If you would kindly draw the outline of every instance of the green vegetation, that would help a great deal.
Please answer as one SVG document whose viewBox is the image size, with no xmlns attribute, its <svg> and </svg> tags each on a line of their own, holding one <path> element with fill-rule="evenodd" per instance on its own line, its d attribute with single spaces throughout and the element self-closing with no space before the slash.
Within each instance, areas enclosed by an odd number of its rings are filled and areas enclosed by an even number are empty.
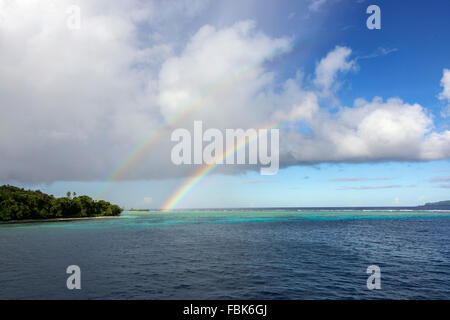
<svg viewBox="0 0 450 320">
<path fill-rule="evenodd" d="M 71 198 L 71 193 L 67 192 L 67 197 L 59 198 L 37 191 L 26 190 L 12 186 L 5 185 L 0 187 L 0 221 L 32 219 L 68 218 L 79 217 L 112 216 L 120 215 L 122 209 L 118 206 L 102 200 L 96 201 L 87 196 L 80 196 L 76 197 L 76 193 L 73 193 L 73 198 Z"/>
</svg>

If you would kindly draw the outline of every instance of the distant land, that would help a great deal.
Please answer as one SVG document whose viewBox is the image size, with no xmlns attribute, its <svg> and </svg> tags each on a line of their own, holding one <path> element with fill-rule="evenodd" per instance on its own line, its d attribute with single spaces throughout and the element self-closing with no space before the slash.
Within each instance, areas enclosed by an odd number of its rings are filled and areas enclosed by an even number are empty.
<svg viewBox="0 0 450 320">
<path fill-rule="evenodd" d="M 422 205 L 416 206 L 378 206 L 344 207 L 250 207 L 218 208 L 185 208 L 175 209 L 175 211 L 189 210 L 193 211 L 216 210 L 404 210 L 450 210 L 450 200 L 444 200 L 446 201 L 433 202 Z M 127 211 L 144 212 L 156 211 L 160 211 L 163 209 L 136 209 L 132 208 Z"/>
<path fill-rule="evenodd" d="M 450 210 L 450 200 L 445 200 L 447 201 L 441 201 L 437 202 L 427 203 L 426 204 L 422 206 L 418 206 L 418 208 L 423 209 L 435 209 L 440 210 L 438 209 L 446 210 Z"/>
<path fill-rule="evenodd" d="M 44 193 L 38 190 L 37 191 L 27 190 L 9 185 L 0 186 L 0 221 L 11 221 L 34 220 L 49 219 L 56 220 L 60 219 L 98 217 L 119 216 L 123 209 L 106 201 L 101 200 L 97 201 L 87 196 L 76 196 L 75 192 L 67 192 L 67 197 L 58 198 Z"/>
</svg>

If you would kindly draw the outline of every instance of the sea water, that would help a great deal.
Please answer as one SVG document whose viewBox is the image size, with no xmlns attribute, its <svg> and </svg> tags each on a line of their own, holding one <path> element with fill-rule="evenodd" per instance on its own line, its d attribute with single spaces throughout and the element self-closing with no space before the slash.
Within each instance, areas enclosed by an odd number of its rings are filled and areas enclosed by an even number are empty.
<svg viewBox="0 0 450 320">
<path fill-rule="evenodd" d="M 426 299 L 450 299 L 450 211 L 307 209 L 260 210 L 210 210 L 159 212 L 125 212 L 118 218 L 73 221 L 0 224 L 0 299 Z M 65 272 L 69 265 L 78 265 L 81 271 L 81 290 L 69 290 L 65 284 L 70 275 Z M 381 271 L 381 290 L 367 289 L 367 268 L 371 265 L 378 265 Z"/>
</svg>

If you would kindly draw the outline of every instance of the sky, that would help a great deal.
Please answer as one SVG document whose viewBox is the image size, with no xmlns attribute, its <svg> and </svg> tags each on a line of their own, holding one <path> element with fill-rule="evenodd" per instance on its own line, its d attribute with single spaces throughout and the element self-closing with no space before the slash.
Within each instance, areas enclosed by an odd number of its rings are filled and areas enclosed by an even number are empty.
<svg viewBox="0 0 450 320">
<path fill-rule="evenodd" d="M 446 1 L 366 1 L 362 0 L 240 1 L 179 0 L 175 1 L 43 0 L 0 1 L 0 184 L 11 184 L 64 196 L 68 190 L 110 201 L 127 208 L 160 208 L 182 190 L 183 196 L 177 199 L 175 208 L 315 206 L 406 206 L 450 199 L 450 44 L 448 40 L 450 3 Z M 171 160 L 171 133 L 178 128 L 192 129 L 195 120 L 201 120 L 206 129 L 260 128 L 276 123 L 280 131 L 280 170 L 274 175 L 261 175 L 257 167 L 245 165 L 218 165 L 200 179 L 195 179 L 201 165 L 175 165 Z M 381 29 L 368 29 L 366 9 L 372 4 L 380 7 Z"/>
</svg>

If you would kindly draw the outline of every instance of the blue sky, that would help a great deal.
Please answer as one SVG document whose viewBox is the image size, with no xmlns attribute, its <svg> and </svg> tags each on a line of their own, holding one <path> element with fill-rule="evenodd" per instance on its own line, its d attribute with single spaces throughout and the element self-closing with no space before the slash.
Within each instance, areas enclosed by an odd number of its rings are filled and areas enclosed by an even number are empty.
<svg viewBox="0 0 450 320">
<path fill-rule="evenodd" d="M 22 89 L 35 103 L 35 110 L 45 112 L 52 109 L 51 103 L 68 94 L 68 100 L 79 102 L 68 111 L 60 111 L 58 123 L 67 122 L 65 127 L 42 121 L 29 136 L 51 133 L 29 148 L 34 153 L 26 154 L 27 146 L 19 138 L 10 138 L 23 149 L 1 145 L 8 153 L 8 162 L 1 163 L 0 182 L 17 184 L 62 196 L 69 190 L 93 196 L 103 187 L 102 182 L 139 142 L 149 128 L 165 117 L 171 109 L 170 98 L 173 87 L 166 88 L 168 81 L 165 77 L 177 65 L 183 75 L 189 73 L 192 54 L 188 46 L 212 51 L 221 44 L 227 50 L 227 43 L 220 44 L 221 35 L 238 35 L 235 25 L 243 21 L 253 21 L 249 33 L 244 32 L 244 42 L 262 38 L 261 49 L 269 52 L 276 41 L 289 43 L 290 52 L 260 65 L 261 73 L 248 81 L 253 83 L 264 82 L 259 89 L 250 89 L 256 105 L 261 102 L 255 93 L 265 93 L 264 105 L 274 93 L 279 95 L 271 108 L 278 108 L 281 101 L 291 101 L 284 88 L 289 79 L 295 79 L 299 97 L 305 92 L 315 93 L 321 110 L 327 111 L 329 124 L 341 128 L 333 119 L 333 114 L 341 115 L 342 108 L 358 108 L 355 99 L 364 99 L 368 106 L 375 96 L 384 99 L 380 107 L 407 113 L 411 105 L 418 104 L 423 109 L 413 114 L 430 121 L 421 140 L 435 133 L 441 135 L 435 147 L 425 140 L 424 145 L 431 145 L 429 154 L 408 152 L 418 141 L 401 141 L 397 148 L 405 148 L 405 155 L 396 152 L 395 145 L 387 151 L 374 146 L 369 156 L 354 157 L 344 152 L 331 162 L 326 148 L 317 156 L 302 156 L 273 176 L 261 176 L 258 171 L 242 171 L 234 175 L 219 171 L 209 175 L 184 197 L 178 207 L 354 206 L 405 206 L 450 199 L 450 167 L 446 134 L 450 118 L 444 114 L 450 102 L 442 93 L 446 90 L 441 84 L 444 70 L 450 68 L 449 17 L 450 3 L 446 1 L 376 1 L 327 0 L 314 7 L 312 1 L 239 1 L 198 1 L 196 9 L 189 2 L 181 9 L 174 5 L 160 8 L 160 16 L 150 14 L 137 20 L 122 17 L 119 8 L 99 2 L 99 7 L 85 9 L 83 0 L 79 4 L 87 22 L 98 18 L 100 12 L 110 12 L 118 22 L 107 30 L 113 35 L 99 44 L 99 52 L 82 51 L 92 58 L 70 71 L 66 65 L 58 69 L 45 49 L 41 58 L 49 79 L 67 79 L 66 71 L 78 75 L 81 80 L 91 78 L 98 92 L 92 92 L 78 81 L 69 83 L 57 92 L 36 84 L 22 85 Z M 164 167 L 150 153 L 141 160 L 146 163 L 132 167 L 129 178 L 108 184 L 101 197 L 129 208 L 159 208 L 193 172 L 174 173 L 180 168 Z M 351 53 L 342 58 L 340 71 L 335 72 L 330 92 L 326 94 L 317 87 L 318 64 L 339 47 L 348 48 Z M 149 54 L 140 63 L 146 66 L 136 72 L 119 73 L 130 62 L 122 57 L 133 51 L 136 40 L 133 32 L 137 32 L 138 47 L 148 49 L 141 54 Z M 229 114 L 218 110 L 209 114 L 198 112 L 194 117 L 236 119 L 227 123 L 209 122 L 219 127 L 248 125 L 244 120 L 235 118 L 230 106 Z M 13 108 L 27 97 L 18 97 L 14 83 L 7 85 L 7 78 L 0 78 L 1 88 L 8 93 L 3 99 L 3 106 Z M 366 9 L 371 3 L 381 7 L 381 30 L 369 30 L 366 26 Z M 94 57 L 110 56 L 111 49 L 123 53 L 106 60 L 105 68 L 100 75 L 87 67 L 85 79 L 82 65 L 95 62 Z M 27 176 L 25 167 L 33 171 L 50 170 L 49 179 Z M 6 44 L 14 43 L 14 29 L 5 29 L 2 40 Z M 203 73 L 216 66 L 205 63 L 204 69 L 192 76 L 192 82 L 201 82 Z M 204 43 L 198 40 L 201 29 L 208 25 L 212 36 Z M 228 104 L 248 110 L 242 117 L 251 116 L 250 107 L 232 99 Z M 53 39 L 34 37 L 38 48 L 41 43 L 54 47 Z M 6 17 L 29 8 L 14 8 L 16 12 L 3 7 Z M 283 140 L 301 148 L 302 136 L 289 140 Z M 402 102 L 391 108 L 388 98 L 400 98 Z M 185 91 L 194 90 L 191 84 L 175 83 Z M 146 7 L 138 1 L 132 1 L 129 9 Z M 163 140 L 160 154 L 171 145 L 171 141 Z M 0 56 L 3 67 L 14 56 Z M 107 151 L 93 152 L 98 145 L 114 154 L 113 160 Z M 319 128 L 317 122 L 306 124 L 313 132 Z M 68 151 L 59 145 L 59 139 L 72 148 Z M 117 76 L 127 82 L 106 82 Z M 17 134 L 6 129 L 2 134 L 11 137 Z M 141 128 L 142 110 L 148 118 Z M 331 153 L 341 154 L 342 147 L 337 146 Z M 80 45 L 92 46 L 91 37 Z M 22 80 L 19 67 L 16 72 L 18 83 Z M 132 106 L 123 101 L 131 100 L 139 101 Z M 17 115 L 10 115 L 9 121 L 18 121 Z M 266 83 L 261 75 L 274 77 Z M 165 89 L 168 93 L 168 100 L 160 93 Z M 71 48 L 72 44 L 62 43 L 62 48 Z M 71 90 L 79 95 L 70 100 Z M 408 131 L 408 117 L 402 129 Z M 157 0 L 153 7 L 164 6 Z M 352 64 L 348 69 L 341 67 L 346 63 Z M 118 126 L 110 130 L 106 123 Z M 41 69 L 31 71 L 42 75 Z M 330 127 L 331 138 L 335 127 Z M 151 88 L 143 93 L 141 88 Z"/>
</svg>

